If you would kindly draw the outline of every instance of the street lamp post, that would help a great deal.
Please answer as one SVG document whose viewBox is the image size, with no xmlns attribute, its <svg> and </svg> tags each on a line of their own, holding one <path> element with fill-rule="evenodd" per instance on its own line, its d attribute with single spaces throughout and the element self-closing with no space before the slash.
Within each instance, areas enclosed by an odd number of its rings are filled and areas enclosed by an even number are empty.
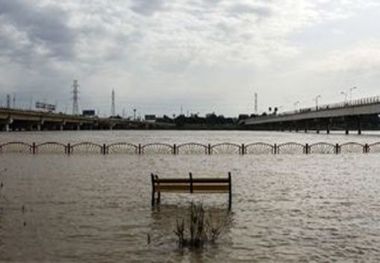
<svg viewBox="0 0 380 263">
<path fill-rule="evenodd" d="M 297 102 L 293 102 L 295 103 L 293 104 L 295 108 L 295 112 L 296 111 L 298 110 L 298 106 L 300 103 L 300 101 L 295 101 Z"/>
<path fill-rule="evenodd" d="M 318 101 L 321 97 L 321 95 L 317 95 L 314 99 L 314 100 L 316 104 L 316 110 L 318 110 Z"/>
<path fill-rule="evenodd" d="M 347 102 L 348 93 L 343 91 L 341 91 L 340 94 L 344 96 L 344 104 L 348 103 Z"/>
<path fill-rule="evenodd" d="M 352 99 L 352 91 L 357 89 L 356 85 L 355 87 L 353 87 L 349 89 L 350 97 L 350 102 Z"/>
</svg>

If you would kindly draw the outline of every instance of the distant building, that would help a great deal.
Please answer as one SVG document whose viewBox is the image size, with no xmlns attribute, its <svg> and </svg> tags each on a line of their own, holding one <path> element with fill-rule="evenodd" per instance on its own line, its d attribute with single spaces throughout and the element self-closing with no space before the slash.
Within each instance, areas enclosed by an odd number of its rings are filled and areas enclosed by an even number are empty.
<svg viewBox="0 0 380 263">
<path fill-rule="evenodd" d="M 155 115 L 149 114 L 151 115 L 145 115 L 145 121 L 150 122 L 155 122 L 156 120 L 156 115 Z"/>
<path fill-rule="evenodd" d="M 248 114 L 239 114 L 238 119 L 239 120 L 244 120 L 250 117 L 249 116 Z"/>
<path fill-rule="evenodd" d="M 92 117 L 96 116 L 95 115 L 95 110 L 83 110 L 82 113 L 83 116 Z"/>
</svg>

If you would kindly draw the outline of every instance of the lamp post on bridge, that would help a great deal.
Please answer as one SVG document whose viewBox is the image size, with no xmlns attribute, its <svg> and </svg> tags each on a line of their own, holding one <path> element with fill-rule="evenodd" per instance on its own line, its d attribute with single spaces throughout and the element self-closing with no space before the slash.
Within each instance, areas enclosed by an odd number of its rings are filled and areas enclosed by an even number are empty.
<svg viewBox="0 0 380 263">
<path fill-rule="evenodd" d="M 350 102 L 352 99 L 352 91 L 357 89 L 357 87 L 355 86 L 349 89 L 350 98 Z"/>
<path fill-rule="evenodd" d="M 314 99 L 314 100 L 316 104 L 316 110 L 318 110 L 318 101 L 321 97 L 321 95 L 317 95 Z"/>
<path fill-rule="evenodd" d="M 344 103 L 346 106 L 348 94 L 347 92 L 341 91 L 340 94 L 344 96 Z"/>
<path fill-rule="evenodd" d="M 295 112 L 296 111 L 298 110 L 298 106 L 300 103 L 300 101 L 295 101 L 297 102 L 293 102 L 295 103 L 293 104 L 295 108 Z"/>
</svg>

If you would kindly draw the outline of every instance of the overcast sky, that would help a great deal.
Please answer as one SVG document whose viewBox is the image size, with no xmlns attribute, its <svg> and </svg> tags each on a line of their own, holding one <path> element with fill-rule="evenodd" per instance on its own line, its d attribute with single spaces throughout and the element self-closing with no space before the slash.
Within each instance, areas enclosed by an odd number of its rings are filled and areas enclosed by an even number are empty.
<svg viewBox="0 0 380 263">
<path fill-rule="evenodd" d="M 184 0 L 177 1 L 150 0 L 0 0 L 0 103 L 4 105 L 7 92 L 16 96 L 17 106 L 29 107 L 32 101 L 43 101 L 57 104 L 60 111 L 72 112 L 71 89 L 72 81 L 78 78 L 80 86 L 80 109 L 97 109 L 103 114 L 111 114 L 111 90 L 116 90 L 116 111 L 121 114 L 123 109 L 130 116 L 134 107 L 141 114 L 179 114 L 182 105 L 183 112 L 198 112 L 202 115 L 209 112 L 231 116 L 243 113 L 253 112 L 253 95 L 256 91 L 259 96 L 259 110 L 264 111 L 270 106 L 279 107 L 281 111 L 294 110 L 294 102 L 300 101 L 300 107 L 314 106 L 313 97 L 321 95 L 320 104 L 343 101 L 345 96 L 339 94 L 357 86 L 352 93 L 353 98 L 380 95 L 380 2 L 376 0 Z"/>
</svg>

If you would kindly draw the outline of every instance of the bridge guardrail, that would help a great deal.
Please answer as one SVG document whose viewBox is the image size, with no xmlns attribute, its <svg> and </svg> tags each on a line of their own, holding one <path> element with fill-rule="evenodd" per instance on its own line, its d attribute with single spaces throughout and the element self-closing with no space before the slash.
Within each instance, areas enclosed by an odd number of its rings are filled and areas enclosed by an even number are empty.
<svg viewBox="0 0 380 263">
<path fill-rule="evenodd" d="M 263 120 L 270 119 L 274 117 L 287 116 L 296 114 L 300 114 L 310 112 L 315 112 L 327 110 L 341 109 L 343 108 L 355 106 L 368 105 L 378 103 L 380 103 L 380 96 L 373 96 L 375 97 L 370 97 L 353 100 L 350 100 L 346 102 L 341 102 L 329 104 L 323 104 L 317 107 L 302 108 L 297 110 L 289 111 L 282 112 L 274 115 L 273 114 L 269 114 L 264 116 L 258 116 L 253 119 L 258 120 Z"/>
<path fill-rule="evenodd" d="M 136 144 L 125 142 L 121 142 L 106 144 L 102 144 L 90 142 L 82 142 L 71 144 L 66 144 L 59 142 L 30 143 L 18 141 L 12 141 L 10 142 L 0 143 L 0 154 L 11 153 L 46 154 L 60 153 L 69 155 L 74 154 L 100 154 L 104 155 L 121 154 L 141 155 L 148 154 L 185 155 L 193 154 L 200 155 L 234 154 L 237 155 L 260 155 L 265 154 L 269 155 L 282 154 L 325 154 L 358 153 L 380 153 L 380 142 L 370 143 L 347 142 L 339 144 L 334 144 L 326 142 L 320 142 L 309 144 L 303 144 L 295 142 L 289 142 L 277 144 L 273 144 L 262 142 L 255 142 L 246 144 L 228 143 L 230 142 L 211 144 L 205 144 L 192 142 L 179 144 L 158 143 Z"/>
</svg>

